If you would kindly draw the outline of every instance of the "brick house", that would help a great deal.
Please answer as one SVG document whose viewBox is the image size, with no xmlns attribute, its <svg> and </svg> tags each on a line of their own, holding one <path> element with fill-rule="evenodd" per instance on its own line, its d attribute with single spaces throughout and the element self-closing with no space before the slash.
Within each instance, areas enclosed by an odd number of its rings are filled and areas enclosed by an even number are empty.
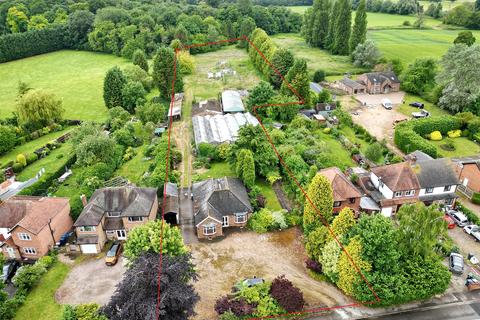
<svg viewBox="0 0 480 320">
<path fill-rule="evenodd" d="M 382 214 L 389 217 L 393 215 L 397 212 L 401 205 L 408 203 L 414 203 L 418 201 L 421 187 L 416 175 L 409 163 L 405 162 L 395 164 L 387 165 L 372 168 L 369 173 L 359 175 L 358 183 L 367 195 L 373 199 L 379 206 Z"/>
<path fill-rule="evenodd" d="M 343 79 L 339 81 L 339 88 L 347 93 L 347 94 L 351 95 L 358 94 L 364 94 L 366 91 L 366 87 L 364 83 L 357 81 L 351 79 L 347 77 L 344 77 Z"/>
<path fill-rule="evenodd" d="M 357 77 L 357 80 L 353 80 L 345 77 L 344 79 L 340 80 L 339 84 L 340 88 L 349 94 L 361 94 L 365 93 L 372 94 L 378 94 L 385 93 L 396 92 L 400 91 L 400 81 L 394 72 L 373 72 L 369 73 L 365 73 Z"/>
<path fill-rule="evenodd" d="M 96 190 L 87 204 L 74 224 L 78 244 L 82 253 L 99 253 L 103 248 L 107 240 L 126 240 L 129 231 L 137 226 L 156 219 L 158 207 L 157 189 L 153 188 L 140 188 L 129 186 L 126 187 L 106 188 Z"/>
<path fill-rule="evenodd" d="M 211 179 L 196 183 L 192 187 L 193 193 L 194 221 L 197 232 L 197 237 L 201 239 L 210 239 L 223 236 L 223 228 L 232 227 L 245 227 L 253 209 L 252 209 L 246 189 L 242 182 L 236 178 L 225 177 L 218 179 Z"/>
<path fill-rule="evenodd" d="M 0 245 L 2 253 L 7 259 L 28 260 L 36 260 L 45 255 L 58 243 L 63 233 L 72 229 L 72 220 L 70 216 L 69 198 L 38 197 L 28 196 L 15 196 L 0 205 L 0 232 L 4 240 Z"/>
<path fill-rule="evenodd" d="M 360 209 L 360 202 L 362 195 L 360 192 L 344 174 L 336 167 L 322 169 L 320 173 L 328 179 L 331 183 L 332 188 L 333 192 L 333 210 L 334 214 L 338 214 L 343 208 L 348 207 L 354 211 L 356 216 L 358 216 Z"/>
<path fill-rule="evenodd" d="M 460 182 L 459 189 L 465 193 L 469 193 L 480 192 L 480 154 L 475 156 L 466 157 L 458 158 L 451 158 L 453 165 L 454 169 Z"/>
</svg>

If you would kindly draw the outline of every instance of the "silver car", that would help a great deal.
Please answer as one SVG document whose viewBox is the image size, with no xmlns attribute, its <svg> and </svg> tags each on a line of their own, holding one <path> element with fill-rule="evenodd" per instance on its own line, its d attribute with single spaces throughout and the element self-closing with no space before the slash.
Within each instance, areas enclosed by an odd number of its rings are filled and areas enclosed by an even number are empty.
<svg viewBox="0 0 480 320">
<path fill-rule="evenodd" d="M 464 270 L 464 261 L 463 256 L 457 253 L 454 253 L 452 252 L 449 257 L 449 270 L 454 273 L 458 274 L 462 274 Z"/>
<path fill-rule="evenodd" d="M 466 233 L 472 236 L 476 241 L 480 241 L 480 227 L 479 227 L 476 225 L 468 225 L 463 228 L 463 229 Z"/>
</svg>

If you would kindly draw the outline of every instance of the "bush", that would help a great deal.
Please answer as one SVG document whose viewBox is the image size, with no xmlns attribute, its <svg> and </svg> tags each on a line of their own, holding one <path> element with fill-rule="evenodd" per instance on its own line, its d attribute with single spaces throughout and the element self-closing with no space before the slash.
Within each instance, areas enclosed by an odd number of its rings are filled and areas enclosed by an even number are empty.
<svg viewBox="0 0 480 320">
<path fill-rule="evenodd" d="M 23 168 L 24 167 L 27 165 L 27 161 L 25 155 L 21 154 L 18 154 L 16 157 L 16 161 L 21 164 L 22 164 Z"/>
<path fill-rule="evenodd" d="M 19 173 L 23 170 L 24 166 L 20 163 L 19 164 L 18 162 L 13 164 L 12 168 L 14 172 L 14 173 L 18 174 Z"/>
<path fill-rule="evenodd" d="M 0 125 L 0 155 L 9 151 L 15 146 L 16 142 L 16 135 L 14 127 L 10 126 L 6 126 Z"/>
<path fill-rule="evenodd" d="M 28 165 L 38 160 L 38 158 L 37 154 L 33 153 L 26 155 L 26 161 Z"/>
<path fill-rule="evenodd" d="M 331 132 L 331 128 L 327 127 L 323 129 L 323 133 L 328 134 Z"/>
<path fill-rule="evenodd" d="M 274 218 L 271 211 L 265 208 L 253 213 L 249 220 L 248 221 L 248 227 L 254 231 L 258 233 L 264 233 L 270 230 L 274 222 Z"/>
<path fill-rule="evenodd" d="M 430 140 L 435 141 L 439 141 L 443 139 L 442 135 L 440 131 L 435 131 L 433 132 L 429 135 L 430 139 Z"/>
<path fill-rule="evenodd" d="M 293 286 L 292 282 L 287 279 L 283 275 L 274 279 L 271 285 L 270 292 L 271 296 L 276 300 L 277 300 L 281 307 L 288 312 L 293 312 L 302 310 L 305 303 L 302 293 L 297 287 Z"/>
<path fill-rule="evenodd" d="M 471 201 L 475 204 L 480 204 L 480 193 L 476 192 L 475 192 L 472 197 Z"/>
<path fill-rule="evenodd" d="M 379 161 L 382 156 L 382 152 L 383 150 L 382 146 L 378 143 L 374 143 L 374 144 L 369 145 L 365 153 L 365 156 L 370 160 L 374 162 L 375 162 Z"/>
<path fill-rule="evenodd" d="M 38 282 L 42 275 L 46 273 L 47 269 L 40 263 L 36 263 L 33 265 L 24 266 L 20 271 L 16 273 L 12 280 L 15 286 L 20 290 L 29 290 Z"/>
<path fill-rule="evenodd" d="M 200 143 L 198 147 L 199 155 L 202 157 L 207 157 L 213 160 L 218 158 L 218 155 L 217 148 L 215 145 L 207 143 Z"/>
<path fill-rule="evenodd" d="M 308 258 L 307 259 L 305 262 L 306 268 L 314 272 L 318 273 L 322 273 L 322 267 L 320 263 L 312 259 Z"/>
<path fill-rule="evenodd" d="M 456 148 L 454 143 L 453 142 L 449 137 L 448 139 L 446 139 L 445 143 L 440 146 L 443 150 L 450 151 L 455 151 Z"/>
<path fill-rule="evenodd" d="M 456 204 L 457 209 L 458 209 L 463 212 L 470 222 L 474 223 L 472 224 L 480 225 L 480 218 L 471 210 L 463 205 L 461 202 L 457 201 Z M 477 192 L 476 194 L 478 194 Z"/>
<path fill-rule="evenodd" d="M 447 132 L 448 137 L 452 138 L 456 138 L 462 136 L 462 131 L 459 129 L 455 130 L 452 130 Z"/>
<path fill-rule="evenodd" d="M 320 70 L 316 70 L 313 76 L 313 82 L 319 83 L 325 80 L 325 76 L 326 74 L 324 70 L 318 69 Z"/>
<path fill-rule="evenodd" d="M 411 26 L 411 24 L 409 20 L 405 20 L 402 24 L 404 26 Z"/>
<path fill-rule="evenodd" d="M 244 316 L 252 314 L 254 310 L 255 304 L 249 304 L 245 299 L 241 297 L 239 298 L 235 298 L 231 299 L 226 296 L 220 298 L 216 301 L 214 309 L 220 315 L 230 311 L 236 316 Z"/>
</svg>

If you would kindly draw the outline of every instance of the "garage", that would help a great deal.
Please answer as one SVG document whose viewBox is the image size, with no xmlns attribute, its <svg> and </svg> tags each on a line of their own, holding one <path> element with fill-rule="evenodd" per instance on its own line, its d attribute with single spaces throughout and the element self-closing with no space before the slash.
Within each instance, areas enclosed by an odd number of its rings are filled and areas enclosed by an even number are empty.
<svg viewBox="0 0 480 320">
<path fill-rule="evenodd" d="M 94 254 L 98 253 L 96 244 L 83 244 L 81 245 L 80 246 L 81 250 L 83 254 Z"/>
</svg>

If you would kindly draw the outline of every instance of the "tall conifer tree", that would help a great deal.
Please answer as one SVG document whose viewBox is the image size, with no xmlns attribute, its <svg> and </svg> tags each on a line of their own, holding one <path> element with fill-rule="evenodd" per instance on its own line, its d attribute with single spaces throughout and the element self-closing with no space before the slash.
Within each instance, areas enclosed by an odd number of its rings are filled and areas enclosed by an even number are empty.
<svg viewBox="0 0 480 320">
<path fill-rule="evenodd" d="M 347 55 L 350 51 L 349 47 L 349 43 L 351 32 L 351 5 L 350 0 L 336 0 L 339 1 L 339 8 L 338 15 L 334 13 L 336 18 L 334 34 L 334 39 L 332 49 L 333 54 L 343 55 Z"/>
<path fill-rule="evenodd" d="M 350 51 L 352 52 L 356 49 L 357 45 L 366 41 L 367 25 L 366 3 L 365 0 L 360 0 L 360 2 L 356 12 L 354 24 L 350 40 Z"/>
<path fill-rule="evenodd" d="M 337 19 L 340 9 L 340 0 L 335 0 L 334 4 L 331 11 L 330 10 L 329 18 L 328 31 L 327 36 L 325 40 L 325 49 L 329 50 L 333 49 L 335 34 Z"/>
<path fill-rule="evenodd" d="M 312 43 L 311 45 L 316 47 L 325 48 L 326 40 L 328 34 L 329 26 L 329 15 L 331 7 L 330 0 L 315 0 L 313 13 L 312 18 Z"/>
</svg>

